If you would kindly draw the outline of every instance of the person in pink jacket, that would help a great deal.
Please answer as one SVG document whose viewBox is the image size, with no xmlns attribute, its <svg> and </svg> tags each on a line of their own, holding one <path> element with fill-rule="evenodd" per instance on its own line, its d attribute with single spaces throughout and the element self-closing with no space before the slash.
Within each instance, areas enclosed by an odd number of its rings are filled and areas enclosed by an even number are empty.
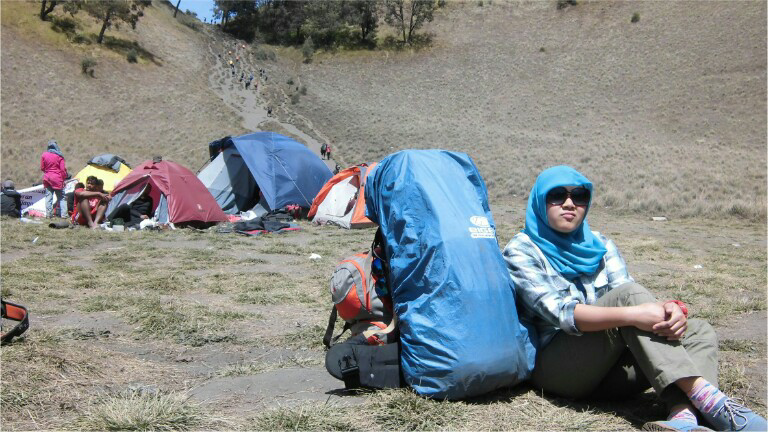
<svg viewBox="0 0 768 432">
<path fill-rule="evenodd" d="M 61 205 L 63 196 L 64 182 L 67 176 L 67 172 L 65 160 L 56 141 L 50 140 L 47 146 L 47 150 L 41 156 L 40 168 L 43 173 L 43 183 L 46 193 L 46 213 L 49 218 L 54 216 L 54 195 L 56 198 L 56 208 L 62 217 L 66 217 L 66 208 Z"/>
</svg>

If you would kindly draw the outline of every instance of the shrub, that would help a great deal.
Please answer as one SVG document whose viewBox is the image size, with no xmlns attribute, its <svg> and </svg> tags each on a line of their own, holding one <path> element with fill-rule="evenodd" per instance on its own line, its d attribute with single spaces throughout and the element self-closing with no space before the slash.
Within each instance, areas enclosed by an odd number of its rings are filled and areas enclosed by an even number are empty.
<svg viewBox="0 0 768 432">
<path fill-rule="evenodd" d="M 307 93 L 307 87 L 304 85 L 302 85 L 299 92 L 300 92 L 301 95 L 306 95 Z"/>
<path fill-rule="evenodd" d="M 539 52 L 546 52 L 546 48 L 544 47 L 540 47 Z"/>
<path fill-rule="evenodd" d="M 437 4 L 438 8 L 442 8 L 446 6 L 446 0 L 438 0 Z"/>
<path fill-rule="evenodd" d="M 312 38 L 310 35 L 304 42 L 302 46 L 302 54 L 304 58 L 304 63 L 310 63 L 312 60 L 312 58 L 315 50 Z"/>
<path fill-rule="evenodd" d="M 86 36 L 80 33 L 75 33 L 71 40 L 73 43 L 80 44 L 90 44 L 90 39 Z"/>
<path fill-rule="evenodd" d="M 138 52 L 134 49 L 132 49 L 127 52 L 126 57 L 129 63 L 137 63 L 138 59 Z"/>
<path fill-rule="evenodd" d="M 94 69 L 97 64 L 96 60 L 89 56 L 85 56 L 81 61 L 81 65 L 82 73 L 87 75 L 94 76 Z"/>
<path fill-rule="evenodd" d="M 294 83 L 293 79 L 291 78 L 289 78 L 286 83 L 286 84 L 291 85 L 295 84 Z"/>
<path fill-rule="evenodd" d="M 278 58 L 277 57 L 274 51 L 268 50 L 265 49 L 260 47 L 261 48 L 258 48 L 254 55 L 255 56 L 257 60 L 265 61 L 267 60 L 274 61 Z"/>
<path fill-rule="evenodd" d="M 292 105 L 293 104 L 298 104 L 300 100 L 300 95 L 297 93 L 293 93 L 295 94 L 292 94 L 290 100 Z"/>
<path fill-rule="evenodd" d="M 640 14 L 638 12 L 634 12 L 631 18 L 631 23 L 635 23 L 639 22 L 640 18 Z"/>
<path fill-rule="evenodd" d="M 53 16 L 51 23 L 51 26 L 54 31 L 67 34 L 68 35 L 73 35 L 77 27 L 76 21 L 72 18 L 64 16 L 64 17 Z"/>
<path fill-rule="evenodd" d="M 575 6 L 579 3 L 578 2 L 577 0 L 558 0 L 557 3 L 557 8 L 558 10 L 563 9 L 569 6 Z"/>
<path fill-rule="evenodd" d="M 178 16 L 179 23 L 180 22 L 187 27 L 199 32 L 201 29 L 201 23 L 198 19 L 191 15 L 186 14 L 182 14 Z"/>
<path fill-rule="evenodd" d="M 479 0 L 477 4 L 479 7 L 483 7 L 484 4 L 482 0 L 481 0 L 480 1 Z"/>
</svg>

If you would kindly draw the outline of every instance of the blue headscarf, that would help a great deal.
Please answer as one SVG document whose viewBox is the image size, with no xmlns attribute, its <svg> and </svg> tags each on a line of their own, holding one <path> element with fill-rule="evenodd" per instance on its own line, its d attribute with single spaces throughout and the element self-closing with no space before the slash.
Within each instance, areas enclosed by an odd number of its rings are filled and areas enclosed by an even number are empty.
<svg viewBox="0 0 768 432">
<path fill-rule="evenodd" d="M 538 177 L 531 191 L 526 212 L 525 228 L 523 230 L 545 255 L 552 266 L 563 276 L 569 279 L 573 279 L 580 275 L 590 275 L 596 272 L 603 257 L 606 252 L 604 245 L 591 231 L 586 220 L 586 215 L 581 225 L 572 232 L 567 234 L 561 233 L 551 228 L 548 223 L 546 196 L 551 189 L 561 186 L 582 186 L 592 192 L 593 186 L 589 180 L 573 168 L 561 165 L 544 170 Z"/>
<path fill-rule="evenodd" d="M 63 158 L 63 155 L 56 141 L 52 139 L 51 141 L 50 139 L 47 145 L 47 152 L 55 153 Z"/>
</svg>

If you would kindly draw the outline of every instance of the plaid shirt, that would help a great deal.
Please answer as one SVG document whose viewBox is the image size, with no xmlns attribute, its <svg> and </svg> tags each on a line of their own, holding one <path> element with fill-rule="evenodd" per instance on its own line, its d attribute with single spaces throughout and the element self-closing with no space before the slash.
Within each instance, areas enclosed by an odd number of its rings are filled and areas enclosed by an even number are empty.
<svg viewBox="0 0 768 432">
<path fill-rule="evenodd" d="M 597 299 L 612 289 L 628 282 L 635 282 L 628 273 L 625 262 L 614 243 L 599 233 L 592 231 L 604 245 L 607 251 L 600 263 L 596 274 L 579 276 L 580 282 L 566 279 L 555 270 L 542 252 L 525 233 L 516 234 L 506 246 L 503 253 L 511 277 L 515 286 L 520 318 L 534 324 L 538 333 L 539 347 L 545 347 L 560 329 L 572 335 L 582 335 L 574 322 L 574 309 L 577 304 L 594 304 Z"/>
</svg>

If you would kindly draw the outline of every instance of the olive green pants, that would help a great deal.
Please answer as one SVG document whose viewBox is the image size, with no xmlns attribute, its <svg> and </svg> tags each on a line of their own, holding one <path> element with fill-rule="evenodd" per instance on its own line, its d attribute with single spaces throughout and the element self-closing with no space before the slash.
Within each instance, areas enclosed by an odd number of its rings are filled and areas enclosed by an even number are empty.
<svg viewBox="0 0 768 432">
<path fill-rule="evenodd" d="M 673 384 L 678 379 L 695 376 L 700 376 L 717 386 L 717 337 L 711 325 L 702 320 L 690 319 L 684 337 L 679 341 L 671 341 L 634 327 L 624 327 L 595 332 L 585 332 L 581 337 L 560 332 L 543 348 L 539 350 L 531 380 L 534 386 L 554 395 L 571 398 L 589 397 L 615 399 L 625 398 L 644 391 L 652 386 L 663 401 L 670 407 L 683 403 L 689 403 L 687 396 Z M 610 291 L 596 301 L 596 305 L 606 307 L 621 307 L 656 302 L 654 296 L 638 283 L 628 283 Z"/>
</svg>

